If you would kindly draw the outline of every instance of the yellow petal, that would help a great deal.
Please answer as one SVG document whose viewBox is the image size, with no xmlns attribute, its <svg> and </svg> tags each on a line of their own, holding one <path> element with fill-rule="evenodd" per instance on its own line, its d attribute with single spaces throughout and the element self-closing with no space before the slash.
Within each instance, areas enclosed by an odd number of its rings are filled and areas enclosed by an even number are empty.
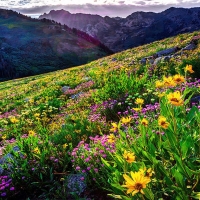
<svg viewBox="0 0 200 200">
<path fill-rule="evenodd" d="M 129 177 L 128 175 L 124 174 L 123 176 L 125 180 L 126 180 L 128 184 L 134 185 L 135 184 L 134 180 Z"/>
<path fill-rule="evenodd" d="M 134 196 L 137 192 L 138 194 L 139 190 L 135 190 L 132 192 L 132 196 Z"/>
</svg>

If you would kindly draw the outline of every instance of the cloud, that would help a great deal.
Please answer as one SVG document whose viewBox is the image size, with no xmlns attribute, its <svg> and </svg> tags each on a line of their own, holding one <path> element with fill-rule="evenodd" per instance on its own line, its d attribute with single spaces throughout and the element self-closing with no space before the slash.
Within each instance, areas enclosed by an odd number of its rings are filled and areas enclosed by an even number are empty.
<svg viewBox="0 0 200 200">
<path fill-rule="evenodd" d="M 97 14 L 103 16 L 117 17 L 118 16 L 122 17 L 126 17 L 134 12 L 138 11 L 142 11 L 149 12 L 147 11 L 156 12 L 160 12 L 170 7 L 199 7 L 200 3 L 200 0 L 171 0 L 167 1 L 151 0 L 137 0 L 139 1 L 131 0 L 108 0 L 104 4 L 105 0 L 87 0 L 87 1 L 93 3 L 84 3 L 86 0 L 79 0 L 80 4 L 73 4 L 74 0 L 68 1 L 69 5 L 58 4 L 57 0 L 53 1 L 57 3 L 53 3 L 52 4 L 53 0 L 48 0 L 52 3 L 47 5 L 46 0 L 14 0 L 16 1 L 7 0 L 0 0 L 0 8 L 12 9 L 23 14 L 31 15 L 42 14 L 51 10 L 56 10 L 63 9 L 68 11 L 72 13 L 82 13 Z M 2 4 L 2 2 L 9 2 L 11 4 Z M 67 1 L 60 0 L 59 2 L 65 2 Z"/>
<path fill-rule="evenodd" d="M 141 5 L 146 5 L 146 2 L 144 1 L 137 1 L 136 4 Z"/>
</svg>

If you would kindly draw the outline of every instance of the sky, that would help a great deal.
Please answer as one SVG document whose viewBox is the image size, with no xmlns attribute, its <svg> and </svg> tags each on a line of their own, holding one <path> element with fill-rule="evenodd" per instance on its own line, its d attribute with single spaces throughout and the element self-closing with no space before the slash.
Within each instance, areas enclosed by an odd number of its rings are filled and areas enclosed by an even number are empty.
<svg viewBox="0 0 200 200">
<path fill-rule="evenodd" d="M 68 11 L 71 13 L 82 13 L 97 14 L 102 16 L 119 17 L 126 17 L 134 12 L 139 11 L 143 11 L 160 12 L 170 7 L 182 7 L 187 8 L 196 7 L 200 7 L 200 0 L 77 0 L 79 1 L 71 0 L 0 0 L 0 8 L 7 9 L 11 9 L 20 12 L 20 13 L 34 17 L 38 17 L 40 14 L 47 13 L 51 10 L 58 10 L 63 9 Z"/>
</svg>

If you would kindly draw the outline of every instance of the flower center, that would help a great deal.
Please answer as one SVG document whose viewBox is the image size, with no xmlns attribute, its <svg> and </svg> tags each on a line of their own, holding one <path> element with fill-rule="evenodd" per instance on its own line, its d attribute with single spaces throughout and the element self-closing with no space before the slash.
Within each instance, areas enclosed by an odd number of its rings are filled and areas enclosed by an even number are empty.
<svg viewBox="0 0 200 200">
<path fill-rule="evenodd" d="M 176 98 L 171 98 L 171 101 L 178 102 L 180 101 Z"/>
<path fill-rule="evenodd" d="M 140 190 L 138 191 L 142 190 L 143 187 L 141 183 L 136 183 L 135 186 L 135 190 Z"/>
<path fill-rule="evenodd" d="M 181 82 L 182 80 L 179 78 L 176 79 L 177 82 Z"/>
<path fill-rule="evenodd" d="M 161 121 L 161 125 L 165 125 L 167 123 L 165 121 Z"/>
</svg>

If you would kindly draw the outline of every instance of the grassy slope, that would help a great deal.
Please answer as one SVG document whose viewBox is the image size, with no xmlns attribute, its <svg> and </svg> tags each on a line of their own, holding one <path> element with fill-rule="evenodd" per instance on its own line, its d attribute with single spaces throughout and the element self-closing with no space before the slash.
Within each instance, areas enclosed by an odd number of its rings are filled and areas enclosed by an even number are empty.
<svg viewBox="0 0 200 200">
<path fill-rule="evenodd" d="M 140 67 L 140 59 L 148 56 L 152 55 L 158 51 L 168 48 L 173 47 L 178 45 L 183 47 L 188 44 L 191 39 L 194 35 L 194 33 L 189 34 L 184 34 L 180 36 L 166 39 L 132 49 L 104 58 L 98 60 L 82 66 L 70 68 L 70 69 L 58 71 L 46 74 L 30 77 L 3 82 L 0 85 L 0 95 L 2 102 L 7 98 L 9 102 L 9 96 L 13 95 L 12 101 L 14 102 L 16 95 L 21 96 L 17 98 L 19 102 L 23 102 L 23 98 L 29 97 L 32 98 L 45 95 L 47 90 L 56 88 L 59 92 L 62 86 L 66 86 L 74 87 L 84 81 L 84 77 L 91 77 L 95 72 L 99 73 L 104 72 L 105 74 L 107 69 L 112 70 L 117 66 L 121 67 L 122 66 L 127 68 L 131 70 Z M 191 54 L 190 52 L 189 56 L 184 56 L 179 60 L 175 60 L 172 66 L 178 67 L 177 64 L 181 66 L 183 60 L 190 60 L 198 58 L 199 47 Z M 1 106 L 1 112 L 10 111 L 9 103 L 7 101 L 6 104 Z M 97 87 L 102 84 L 103 80 L 98 80 L 98 84 Z M 133 60 L 136 64 L 131 64 Z M 45 86 L 46 87 L 42 86 L 42 81 Z M 114 57 L 115 61 L 112 61 Z M 25 88 L 24 90 L 21 88 Z M 93 78 L 97 79 L 96 77 Z"/>
<path fill-rule="evenodd" d="M 190 42 L 193 36 L 200 34 L 200 32 L 186 34 L 166 39 L 132 49 L 122 52 L 97 60 L 85 65 L 64 70 L 54 72 L 20 79 L 12 80 L 0 83 L 0 128 L 2 137 L 6 135 L 7 139 L 15 138 L 19 139 L 20 136 L 27 134 L 31 129 L 39 135 L 47 134 L 52 136 L 55 142 L 60 143 L 52 135 L 62 132 L 61 128 L 64 124 L 77 119 L 83 122 L 90 117 L 91 105 L 103 102 L 109 99 L 118 99 L 125 96 L 126 94 L 133 95 L 137 93 L 141 97 L 145 99 L 145 103 L 151 103 L 151 100 L 157 98 L 154 93 L 155 89 L 155 81 L 162 78 L 163 75 L 169 75 L 170 72 L 173 73 L 176 67 L 176 71 L 181 71 L 186 64 L 193 64 L 194 70 L 198 70 L 196 65 L 199 61 L 200 44 L 195 50 L 177 58 L 172 60 L 168 63 L 160 64 L 160 68 L 156 70 L 153 76 L 148 77 L 147 72 L 150 65 L 141 66 L 140 62 L 141 58 L 151 55 L 160 50 L 176 46 L 183 47 Z M 111 117 L 106 125 L 102 125 L 98 120 L 93 123 L 89 124 L 90 130 L 87 134 L 92 134 L 107 133 L 110 126 L 110 120 L 116 121 Z M 71 94 L 83 93 L 81 97 L 74 100 L 70 94 L 65 94 L 61 91 L 63 86 L 68 86 L 73 89 L 76 88 Z M 10 122 L 9 116 L 16 116 L 20 121 L 20 125 L 15 125 Z M 80 89 L 76 89 L 81 83 L 88 82 L 88 80 L 94 81 L 90 87 L 84 86 Z M 41 124 L 39 126 L 35 116 L 39 112 Z M 61 137 L 61 144 L 68 143 L 67 139 Z M 75 138 L 75 140 L 80 139 L 86 135 L 83 132 L 80 138 Z M 2 138 L 2 145 L 5 145 L 5 139 Z M 128 73 L 133 75 L 128 77 L 125 75 Z M 67 116 L 69 117 L 69 121 L 65 122 Z M 77 141 L 71 145 L 77 145 Z"/>
</svg>

